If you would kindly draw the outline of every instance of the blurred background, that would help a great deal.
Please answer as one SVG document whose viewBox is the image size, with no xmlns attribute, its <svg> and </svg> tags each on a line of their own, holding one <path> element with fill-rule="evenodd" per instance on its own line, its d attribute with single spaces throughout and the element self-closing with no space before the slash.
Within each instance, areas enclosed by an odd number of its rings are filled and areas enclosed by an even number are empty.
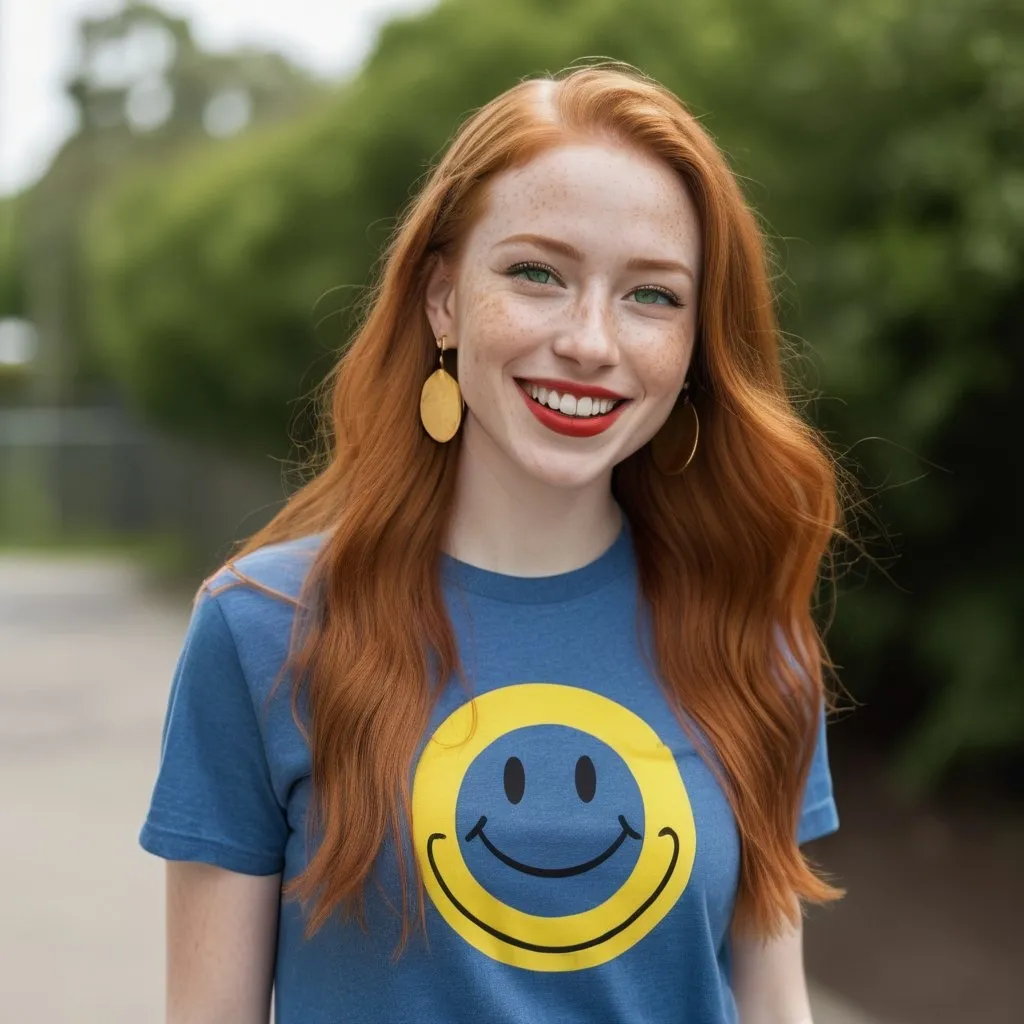
<svg viewBox="0 0 1024 1024">
<path fill-rule="evenodd" d="M 1024 347 L 1024 0 L 325 0 L 116 3 L 97 0 L 0 0 L 0 797 L 0 860 L 16 891 L 7 895 L 0 938 L 0 1015 L 21 1022 L 158 1020 L 162 997 L 161 868 L 134 847 L 154 772 L 165 696 L 195 584 L 296 487 L 313 431 L 309 397 L 345 342 L 383 243 L 423 174 L 465 114 L 522 78 L 595 54 L 633 63 L 681 95 L 727 152 L 770 236 L 792 374 L 808 395 L 806 408 L 860 482 L 828 637 L 846 693 L 829 734 L 843 829 L 811 852 L 850 895 L 808 919 L 807 957 L 823 1024 L 1020 1024 L 1024 1011 L 1024 602 L 1019 411 Z"/>
</svg>

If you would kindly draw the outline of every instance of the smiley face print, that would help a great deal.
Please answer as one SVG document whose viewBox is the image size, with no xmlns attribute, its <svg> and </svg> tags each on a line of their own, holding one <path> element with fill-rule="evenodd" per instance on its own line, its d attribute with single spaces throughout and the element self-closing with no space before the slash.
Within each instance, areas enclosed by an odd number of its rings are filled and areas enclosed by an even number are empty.
<svg viewBox="0 0 1024 1024">
<path fill-rule="evenodd" d="M 416 770 L 413 793 L 413 841 L 427 892 L 443 919 L 466 941 L 494 960 L 536 971 L 569 971 L 595 966 L 617 957 L 645 936 L 675 904 L 688 882 L 697 845 L 689 799 L 671 751 L 643 719 L 606 697 L 570 686 L 529 682 L 492 691 L 453 711 L 427 742 Z"/>
</svg>

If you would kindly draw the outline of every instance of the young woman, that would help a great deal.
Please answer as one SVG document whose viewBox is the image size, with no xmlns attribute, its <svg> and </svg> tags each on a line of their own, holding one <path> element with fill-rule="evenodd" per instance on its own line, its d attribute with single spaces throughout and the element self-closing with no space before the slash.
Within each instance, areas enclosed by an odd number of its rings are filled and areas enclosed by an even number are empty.
<svg viewBox="0 0 1024 1024">
<path fill-rule="evenodd" d="M 838 521 L 834 467 L 819 437 L 795 415 L 784 386 L 762 237 L 720 152 L 675 96 L 627 69 L 594 66 L 515 86 L 468 119 L 395 232 L 371 310 L 334 372 L 330 464 L 202 590 L 172 687 L 158 780 L 141 843 L 168 862 L 168 1020 L 174 1024 L 263 1024 L 273 992 L 280 1024 L 363 1022 L 632 1022 L 802 1024 L 810 1019 L 801 955 L 801 905 L 838 895 L 809 869 L 799 845 L 837 828 L 823 734 L 822 646 L 809 611 L 821 563 Z"/>
</svg>

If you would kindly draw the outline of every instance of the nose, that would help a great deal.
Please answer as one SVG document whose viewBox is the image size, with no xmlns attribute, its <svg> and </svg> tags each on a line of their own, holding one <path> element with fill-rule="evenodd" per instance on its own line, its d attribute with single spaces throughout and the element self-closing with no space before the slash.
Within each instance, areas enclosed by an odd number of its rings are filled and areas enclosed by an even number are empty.
<svg viewBox="0 0 1024 1024">
<path fill-rule="evenodd" d="M 576 364 L 584 372 L 617 365 L 619 358 L 619 349 L 614 319 L 609 303 L 593 289 L 582 296 L 573 308 L 570 320 L 558 334 L 553 349 L 556 355 Z"/>
</svg>

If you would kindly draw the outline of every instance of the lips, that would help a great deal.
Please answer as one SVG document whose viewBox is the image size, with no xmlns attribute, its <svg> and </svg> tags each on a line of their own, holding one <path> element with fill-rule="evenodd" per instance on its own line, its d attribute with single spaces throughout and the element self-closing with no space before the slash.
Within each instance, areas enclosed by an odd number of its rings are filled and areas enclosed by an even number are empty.
<svg viewBox="0 0 1024 1024">
<path fill-rule="evenodd" d="M 622 396 L 603 388 L 562 381 L 534 379 L 524 380 L 517 379 L 518 388 L 527 406 L 541 424 L 554 432 L 571 437 L 590 437 L 602 433 L 613 425 L 629 401 Z M 587 402 L 591 409 L 600 403 L 609 404 L 614 401 L 616 405 L 605 412 L 582 415 L 568 414 L 552 408 L 531 396 L 530 389 L 543 389 L 546 393 L 557 392 L 559 396 L 569 395 L 577 402 Z"/>
<path fill-rule="evenodd" d="M 537 378 L 521 378 L 516 381 L 522 386 L 534 385 L 556 391 L 560 394 L 570 394 L 576 397 L 606 398 L 616 400 L 626 400 L 627 397 L 599 386 L 579 384 L 574 382 L 559 379 Z"/>
</svg>

